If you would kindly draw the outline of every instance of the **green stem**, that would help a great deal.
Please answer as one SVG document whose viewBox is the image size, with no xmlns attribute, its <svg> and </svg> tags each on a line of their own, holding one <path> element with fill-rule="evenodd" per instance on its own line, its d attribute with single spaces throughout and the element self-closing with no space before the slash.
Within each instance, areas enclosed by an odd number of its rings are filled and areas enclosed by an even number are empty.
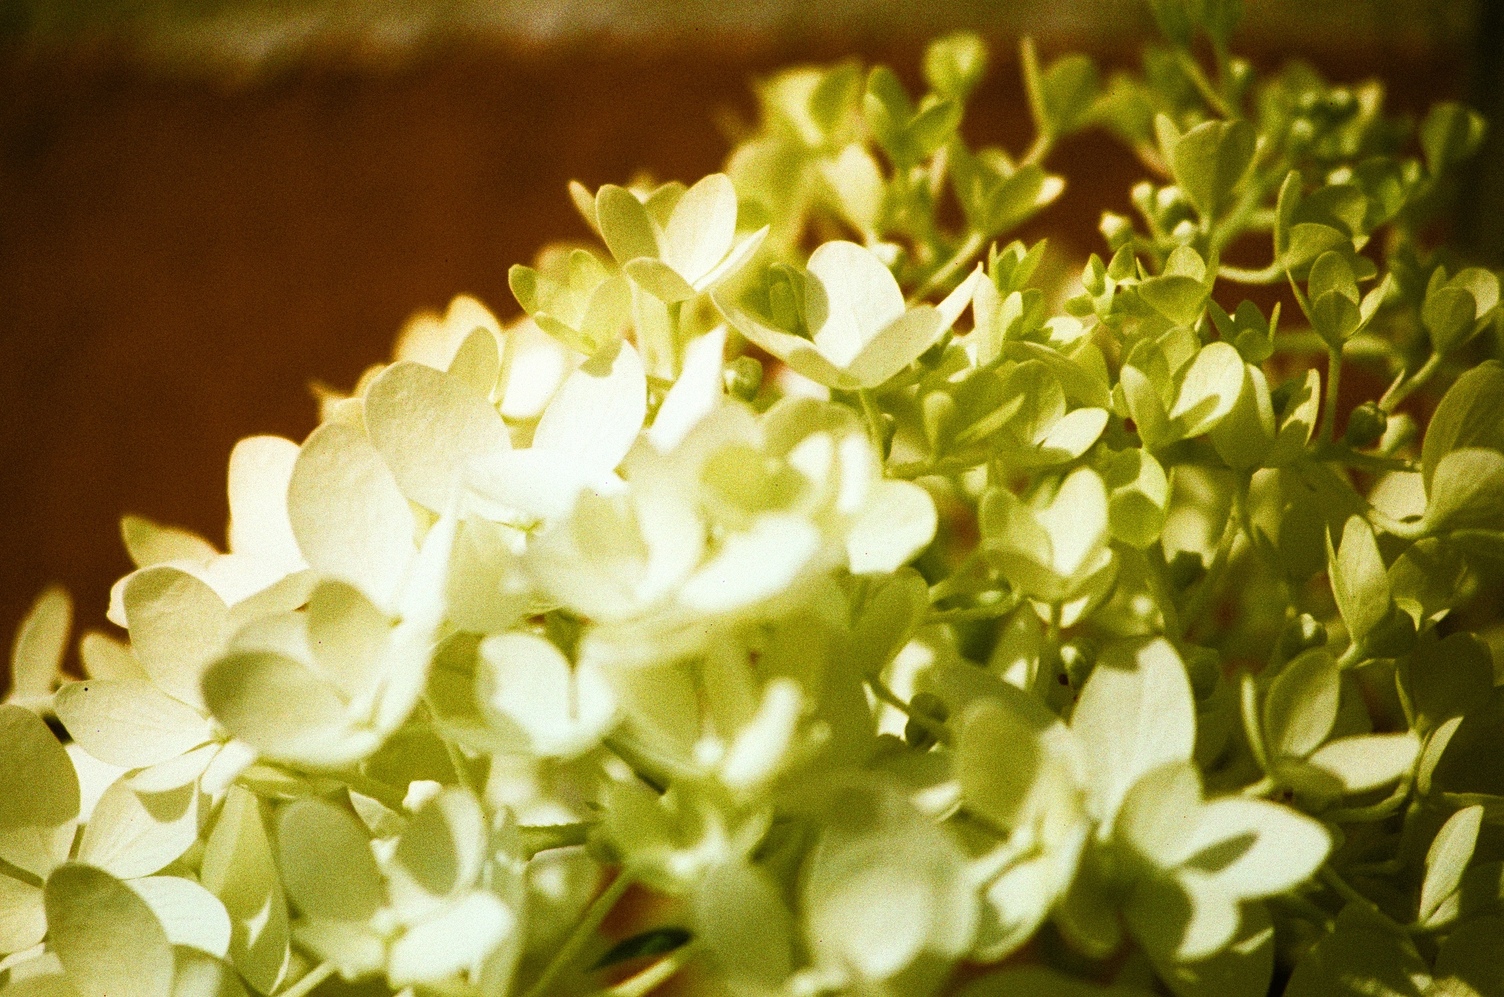
<svg viewBox="0 0 1504 997">
<path fill-rule="evenodd" d="M 1241 532 L 1241 516 L 1239 505 L 1245 501 L 1246 481 L 1233 491 L 1232 503 L 1223 532 L 1208 569 L 1181 615 L 1181 633 L 1183 637 L 1208 609 L 1221 586 L 1222 577 L 1228 567 L 1236 540 Z"/>
<path fill-rule="evenodd" d="M 864 388 L 859 390 L 858 394 L 862 411 L 866 421 L 869 435 L 873 445 L 879 455 L 883 455 L 885 451 L 883 435 L 882 414 L 871 389 Z"/>
<path fill-rule="evenodd" d="M 1234 120 L 1242 116 L 1226 102 L 1222 95 L 1207 77 L 1199 64 L 1189 52 L 1182 51 L 1177 53 L 1177 63 L 1210 108 L 1223 118 Z"/>
<path fill-rule="evenodd" d="M 597 992 L 596 997 L 644 997 L 677 973 L 695 955 L 695 945 L 689 942 L 636 974 L 608 988 Z"/>
<path fill-rule="evenodd" d="M 333 963 L 325 962 L 315 968 L 285 990 L 281 991 L 278 997 L 305 997 L 322 983 L 334 975 L 336 969 Z"/>
<path fill-rule="evenodd" d="M 951 732 L 943 722 L 914 710 L 910 704 L 904 701 L 875 674 L 866 676 L 869 686 L 878 700 L 897 709 L 911 720 L 921 726 L 941 743 L 950 744 L 952 740 Z"/>
<path fill-rule="evenodd" d="M 1325 447 L 1318 447 L 1313 455 L 1317 461 L 1333 462 L 1375 473 L 1381 473 L 1391 471 L 1411 472 L 1419 470 L 1418 462 L 1409 459 L 1361 453 L 1341 444 L 1333 444 Z"/>
<path fill-rule="evenodd" d="M 1019 600 L 1006 598 L 994 603 L 981 606 L 942 610 L 932 610 L 925 618 L 926 624 L 939 623 L 952 623 L 994 619 L 1008 614 L 1015 610 L 1019 604 Z"/>
<path fill-rule="evenodd" d="M 1339 397 L 1343 358 L 1341 348 L 1328 346 L 1329 360 L 1324 402 L 1318 437 L 1319 444 L 1328 445 L 1333 441 L 1336 421 L 1336 413 Z"/>
<path fill-rule="evenodd" d="M 1241 795 L 1252 798 L 1261 798 L 1266 797 L 1278 788 L 1278 783 L 1271 777 L 1266 775 L 1256 782 L 1244 787 L 1241 791 Z"/>
<path fill-rule="evenodd" d="M 1216 273 L 1219 278 L 1242 284 L 1255 285 L 1266 285 L 1278 283 L 1284 275 L 1284 267 L 1278 260 L 1264 268 L 1255 270 L 1226 264 L 1220 265 Z"/>
<path fill-rule="evenodd" d="M 886 472 L 888 477 L 907 480 L 930 475 L 951 475 L 967 470 L 977 465 L 976 461 L 950 459 L 935 461 L 924 460 L 890 465 Z"/>
<path fill-rule="evenodd" d="M 935 271 L 908 300 L 908 304 L 913 305 L 919 303 L 946 284 L 956 273 L 970 264 L 986 247 L 987 238 L 982 232 L 972 231 L 952 256 Z"/>
<path fill-rule="evenodd" d="M 531 987 L 524 993 L 523 997 L 545 997 L 567 970 L 574 968 L 581 954 L 593 939 L 600 926 L 633 882 L 632 876 L 624 868 L 587 908 L 581 920 Z"/>
<path fill-rule="evenodd" d="M 524 825 L 519 827 L 524 853 L 530 858 L 541 852 L 561 848 L 582 845 L 587 842 L 589 833 L 594 824 L 589 821 L 554 825 Z"/>
<path fill-rule="evenodd" d="M 1353 640 L 1338 658 L 1335 663 L 1339 670 L 1347 670 L 1357 667 L 1363 660 L 1362 648 L 1357 642 Z"/>
<path fill-rule="evenodd" d="M 1041 164 L 1053 148 L 1054 140 L 1050 135 L 1040 132 L 1037 136 L 1019 163 L 1019 167 Z"/>
<path fill-rule="evenodd" d="M 1441 368 L 1443 357 L 1438 353 L 1432 353 L 1421 367 L 1413 374 L 1401 381 L 1397 381 L 1378 402 L 1378 407 L 1387 414 L 1392 412 L 1411 394 L 1426 383 Z"/>
<path fill-rule="evenodd" d="M 1270 766 L 1264 741 L 1258 706 L 1258 700 L 1255 676 L 1250 673 L 1244 672 L 1240 684 L 1240 713 L 1246 738 L 1255 760 L 1261 770 L 1267 773 Z"/>
</svg>

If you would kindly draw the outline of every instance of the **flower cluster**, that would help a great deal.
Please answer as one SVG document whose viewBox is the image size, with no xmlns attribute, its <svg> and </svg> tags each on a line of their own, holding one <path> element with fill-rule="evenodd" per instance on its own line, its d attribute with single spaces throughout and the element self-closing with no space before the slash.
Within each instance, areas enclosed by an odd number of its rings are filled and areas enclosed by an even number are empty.
<svg viewBox="0 0 1504 997">
<path fill-rule="evenodd" d="M 1417 159 L 1376 84 L 1333 86 L 1298 64 L 1262 81 L 1226 47 L 1240 4 L 1226 0 L 1155 0 L 1166 43 L 1105 83 L 1090 59 L 1021 57 L 1038 137 L 1024 155 L 969 147 L 958 128 L 988 54 L 970 35 L 931 45 L 917 102 L 886 67 L 795 68 L 761 84 L 762 115 L 720 173 L 695 183 L 572 189 L 597 244 L 553 247 L 509 277 L 526 317 L 507 327 L 470 297 L 408 323 L 391 362 L 368 371 L 348 396 L 328 394 L 306 441 L 255 436 L 230 454 L 227 547 L 135 517 L 122 530 L 136 569 L 113 587 L 108 618 L 126 635 L 84 634 L 81 680 L 62 674 L 72 609 L 63 592 L 44 592 L 17 636 L 11 694 L 0 710 L 0 993 L 8 997 L 302 997 L 310 992 L 480 997 L 641 996 L 677 974 L 690 991 L 738 997 L 1135 996 L 1489 995 L 1504 992 L 1504 705 L 1490 644 L 1458 621 L 1504 557 L 1504 394 L 1498 276 L 1427 244 L 1425 224 L 1484 127 L 1472 111 L 1443 104 L 1423 121 Z M 1137 217 L 1103 216 L 1109 251 L 1072 278 L 1035 246 L 998 239 L 1048 206 L 1065 184 L 1045 167 L 1058 140 L 1087 126 L 1112 129 L 1155 176 L 1132 190 Z M 1389 390 L 1342 416 L 1345 362 L 1388 371 Z M 1300 328 L 1226 288 L 1288 284 Z M 1449 383 L 1424 430 L 1404 403 Z M 1269 243 L 1272 263 L 1235 266 L 1231 250 Z"/>
</svg>

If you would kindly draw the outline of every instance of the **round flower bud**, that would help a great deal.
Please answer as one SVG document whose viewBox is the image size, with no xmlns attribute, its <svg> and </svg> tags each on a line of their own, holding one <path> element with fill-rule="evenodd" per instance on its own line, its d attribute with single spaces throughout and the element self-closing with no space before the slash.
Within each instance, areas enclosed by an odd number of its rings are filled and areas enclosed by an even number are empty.
<svg viewBox="0 0 1504 997">
<path fill-rule="evenodd" d="M 1302 613 L 1286 625 L 1279 639 L 1279 654 L 1286 659 L 1292 659 L 1307 650 L 1323 646 L 1327 643 L 1328 635 L 1324 624 L 1307 613 Z"/>
<path fill-rule="evenodd" d="M 757 394 L 761 386 L 763 375 L 762 365 L 756 358 L 744 355 L 732 360 L 727 366 L 723 375 L 726 389 L 729 394 L 749 403 Z"/>
<path fill-rule="evenodd" d="M 1379 441 L 1382 437 L 1387 426 L 1388 416 L 1376 403 L 1369 401 L 1355 408 L 1349 417 L 1343 438 L 1344 442 L 1355 448 L 1368 447 Z"/>
<path fill-rule="evenodd" d="M 933 694 L 926 692 L 919 692 L 912 697 L 909 705 L 912 713 L 905 727 L 904 738 L 909 745 L 919 750 L 926 750 L 938 742 L 931 725 L 918 718 L 923 718 L 942 724 L 949 718 L 949 712 L 942 700 Z"/>
<path fill-rule="evenodd" d="M 1206 567 L 1201 557 L 1192 551 L 1182 550 L 1177 553 L 1168 565 L 1171 585 L 1178 591 L 1184 591 L 1201 579 L 1206 574 Z"/>
</svg>

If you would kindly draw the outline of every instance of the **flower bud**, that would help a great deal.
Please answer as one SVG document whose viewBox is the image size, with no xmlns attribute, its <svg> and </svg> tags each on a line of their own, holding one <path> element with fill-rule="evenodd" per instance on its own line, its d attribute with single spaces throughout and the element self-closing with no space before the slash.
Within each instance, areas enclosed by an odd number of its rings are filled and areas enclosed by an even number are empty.
<svg viewBox="0 0 1504 997">
<path fill-rule="evenodd" d="M 1323 646 L 1327 643 L 1328 637 L 1325 625 L 1308 613 L 1302 613 L 1286 625 L 1279 639 L 1278 648 L 1280 656 L 1287 660 L 1292 659 L 1307 650 Z"/>
<path fill-rule="evenodd" d="M 933 694 L 926 692 L 918 692 L 911 698 L 909 706 L 912 714 L 943 724 L 949 718 L 949 712 L 942 700 Z M 904 738 L 909 745 L 919 750 L 926 750 L 938 742 L 931 727 L 911 715 L 905 727 Z"/>
<path fill-rule="evenodd" d="M 1192 551 L 1180 550 L 1169 563 L 1169 579 L 1172 586 L 1176 591 L 1184 591 L 1197 582 L 1206 574 L 1206 567 L 1201 557 Z"/>
<path fill-rule="evenodd" d="M 728 364 L 723 374 L 725 387 L 729 394 L 744 401 L 750 402 L 757 394 L 761 386 L 763 375 L 763 366 L 756 358 L 748 356 L 739 356 Z"/>
<path fill-rule="evenodd" d="M 922 418 L 925 435 L 932 450 L 937 453 L 944 451 L 954 435 L 956 419 L 956 405 L 953 398 L 945 391 L 934 391 L 924 396 L 922 403 Z"/>
<path fill-rule="evenodd" d="M 1355 448 L 1368 447 L 1381 439 L 1387 426 L 1388 416 L 1376 403 L 1369 401 L 1355 408 L 1349 417 L 1343 438 L 1344 443 Z"/>
</svg>

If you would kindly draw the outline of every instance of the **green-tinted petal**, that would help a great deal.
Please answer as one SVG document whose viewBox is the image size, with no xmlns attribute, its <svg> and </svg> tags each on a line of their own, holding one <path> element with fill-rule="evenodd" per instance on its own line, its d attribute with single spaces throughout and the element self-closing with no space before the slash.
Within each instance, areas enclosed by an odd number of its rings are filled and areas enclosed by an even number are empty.
<svg viewBox="0 0 1504 997">
<path fill-rule="evenodd" d="M 389 366 L 366 390 L 364 414 L 371 440 L 404 496 L 432 510 L 441 511 L 447 507 L 466 461 L 473 457 L 510 449 L 509 433 L 490 399 L 458 378 L 412 361 Z"/>
<path fill-rule="evenodd" d="M 370 918 L 386 902 L 386 888 L 372 852 L 368 835 L 352 814 L 322 800 L 308 799 L 294 803 L 279 814 L 278 839 L 282 876 L 289 898 L 303 916 L 320 919 L 362 922 Z"/>
<path fill-rule="evenodd" d="M 0 704 L 0 831 L 26 826 L 54 827 L 70 821 L 79 813 L 80 801 L 78 781 L 66 751 L 42 720 L 25 708 Z"/>
<path fill-rule="evenodd" d="M 231 919 L 230 960 L 251 985 L 263 993 L 271 993 L 287 968 L 289 933 L 286 907 L 256 796 L 239 787 L 231 788 L 204 849 L 200 883 L 222 901 Z"/>
<path fill-rule="evenodd" d="M 222 901 L 193 880 L 174 876 L 152 876 L 133 880 L 127 884 L 148 904 L 172 945 L 190 947 L 218 959 L 226 958 L 232 932 L 230 920 Z"/>
<path fill-rule="evenodd" d="M 313 432 L 303 446 L 292 473 L 288 493 L 289 518 L 301 552 L 311 566 L 324 573 L 357 584 L 376 604 L 389 607 L 415 553 L 413 512 L 381 456 L 359 427 L 329 422 Z"/>
<path fill-rule="evenodd" d="M 156 685 L 142 679 L 94 679 L 65 685 L 57 694 L 56 705 L 58 715 L 74 740 L 100 761 L 128 768 L 146 767 L 174 758 L 212 738 L 211 724 L 197 710 L 161 692 Z"/>
<path fill-rule="evenodd" d="M 146 902 L 125 884 L 104 871 L 85 865 L 63 865 L 49 877 L 45 891 L 49 938 L 80 997 L 170 997 L 174 973 L 174 957 L 167 935 Z"/>
</svg>

